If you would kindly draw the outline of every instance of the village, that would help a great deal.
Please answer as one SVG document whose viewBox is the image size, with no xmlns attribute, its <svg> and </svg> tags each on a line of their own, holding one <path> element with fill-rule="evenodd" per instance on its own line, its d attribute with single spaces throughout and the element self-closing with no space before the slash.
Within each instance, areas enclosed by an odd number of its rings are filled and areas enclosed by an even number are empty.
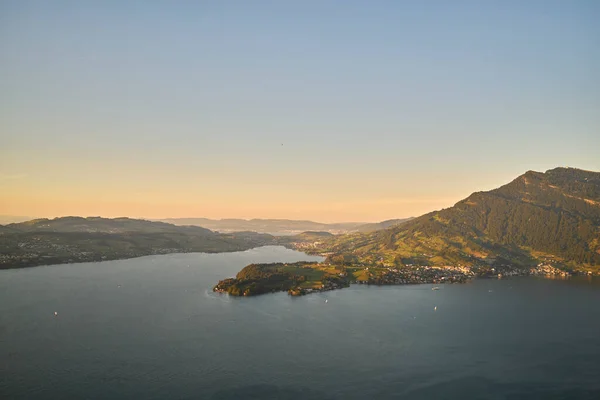
<svg viewBox="0 0 600 400">
<path fill-rule="evenodd" d="M 352 283 L 362 284 L 383 285 L 422 284 L 430 283 L 434 284 L 449 283 L 463 283 L 474 277 L 474 274 L 469 270 L 458 268 L 449 268 L 422 266 L 407 266 L 404 268 L 393 268 L 389 267 L 385 268 L 376 267 L 366 268 L 362 271 L 358 270 L 353 273 L 356 278 Z"/>
</svg>

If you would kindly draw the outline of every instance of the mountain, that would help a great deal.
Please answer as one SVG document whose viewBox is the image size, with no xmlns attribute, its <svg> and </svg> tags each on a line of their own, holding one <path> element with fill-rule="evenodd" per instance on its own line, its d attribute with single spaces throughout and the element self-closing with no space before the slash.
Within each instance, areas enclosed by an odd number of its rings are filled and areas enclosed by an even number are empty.
<svg viewBox="0 0 600 400">
<path fill-rule="evenodd" d="M 399 225 L 412 219 L 415 217 L 408 217 L 410 218 L 398 219 L 391 219 L 376 223 L 370 223 L 358 226 L 355 231 L 366 233 L 388 228 L 394 226 Z"/>
<path fill-rule="evenodd" d="M 555 168 L 544 173 L 529 171 L 500 188 L 485 192 L 476 192 L 452 207 L 430 213 L 384 230 L 340 236 L 327 241 L 321 248 L 321 252 L 330 252 L 338 260 L 348 263 L 360 262 L 369 264 L 380 263 L 387 265 L 495 265 L 508 264 L 526 267 L 542 262 L 555 264 L 567 268 L 600 267 L 600 173 L 570 168 Z"/>
<path fill-rule="evenodd" d="M 31 221 L 0 226 L 0 269 L 14 268 L 72 262 L 84 262 L 137 257 L 146 255 L 182 252 L 225 252 L 246 250 L 252 248 L 276 243 L 274 236 L 252 232 L 240 232 L 225 234 L 213 232 L 207 229 L 195 226 L 178 226 L 166 223 L 126 218 L 111 219 L 96 217 L 63 217 L 52 219 L 39 219 Z"/>
<path fill-rule="evenodd" d="M 177 225 L 193 225 L 202 227 L 221 232 L 244 231 L 251 231 L 267 233 L 298 233 L 306 231 L 323 231 L 333 233 L 345 233 L 354 231 L 365 223 L 361 222 L 336 223 L 329 224 L 303 220 L 271 219 L 253 219 L 249 220 L 241 219 L 223 219 L 217 220 L 205 218 L 171 218 L 169 219 L 163 219 L 159 221 Z"/>
</svg>

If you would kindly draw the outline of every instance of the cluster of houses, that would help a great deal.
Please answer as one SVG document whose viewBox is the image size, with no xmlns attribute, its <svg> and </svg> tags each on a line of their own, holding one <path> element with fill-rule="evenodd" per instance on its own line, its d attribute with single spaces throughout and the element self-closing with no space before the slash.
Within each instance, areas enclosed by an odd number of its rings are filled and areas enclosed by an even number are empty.
<svg viewBox="0 0 600 400">
<path fill-rule="evenodd" d="M 358 280 L 357 283 L 362 284 L 388 285 L 407 284 L 415 284 L 432 283 L 436 284 L 445 283 L 462 283 L 472 278 L 474 274 L 469 270 L 464 272 L 457 269 L 449 269 L 438 267 L 427 267 L 416 267 L 403 269 L 393 268 L 387 268 L 381 273 L 370 274 L 369 280 Z"/>
<path fill-rule="evenodd" d="M 318 241 L 314 241 L 316 242 L 294 242 L 290 244 L 296 249 L 302 251 L 300 250 L 309 249 L 314 249 L 321 245 L 322 243 Z"/>
<path fill-rule="evenodd" d="M 548 264 L 540 263 L 535 267 L 530 269 L 530 274 L 540 276 L 558 276 L 565 277 L 570 276 L 570 273 L 559 269 Z"/>
</svg>

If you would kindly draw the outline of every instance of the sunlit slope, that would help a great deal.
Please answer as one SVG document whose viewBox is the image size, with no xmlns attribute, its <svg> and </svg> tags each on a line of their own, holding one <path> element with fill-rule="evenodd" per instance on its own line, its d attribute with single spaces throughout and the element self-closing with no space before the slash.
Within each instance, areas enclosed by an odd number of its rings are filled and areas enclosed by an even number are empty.
<svg viewBox="0 0 600 400">
<path fill-rule="evenodd" d="M 543 173 L 530 171 L 506 185 L 492 191 L 475 193 L 450 208 L 430 213 L 400 225 L 368 234 L 356 234 L 337 237 L 328 244 L 328 250 L 353 262 L 396 264 L 420 264 L 439 265 L 470 264 L 484 261 L 489 263 L 495 260 L 507 261 L 513 264 L 529 265 L 545 258 L 552 257 L 567 264 L 600 265 L 600 173 L 568 168 L 557 168 Z"/>
</svg>

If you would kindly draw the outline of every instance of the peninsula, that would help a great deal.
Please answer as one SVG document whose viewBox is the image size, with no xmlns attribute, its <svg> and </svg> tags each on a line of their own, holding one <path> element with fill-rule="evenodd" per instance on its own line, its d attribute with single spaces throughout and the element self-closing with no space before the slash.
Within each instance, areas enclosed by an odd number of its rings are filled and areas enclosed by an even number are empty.
<svg viewBox="0 0 600 400">
<path fill-rule="evenodd" d="M 43 265 L 124 259 L 157 254 L 196 252 L 212 253 L 241 251 L 256 247 L 277 244 L 274 236 L 253 232 L 218 233 L 198 226 L 176 226 L 172 224 L 130 218 L 72 217 L 62 217 L 51 219 L 40 219 L 0 226 L 0 269 L 20 268 Z"/>
</svg>

